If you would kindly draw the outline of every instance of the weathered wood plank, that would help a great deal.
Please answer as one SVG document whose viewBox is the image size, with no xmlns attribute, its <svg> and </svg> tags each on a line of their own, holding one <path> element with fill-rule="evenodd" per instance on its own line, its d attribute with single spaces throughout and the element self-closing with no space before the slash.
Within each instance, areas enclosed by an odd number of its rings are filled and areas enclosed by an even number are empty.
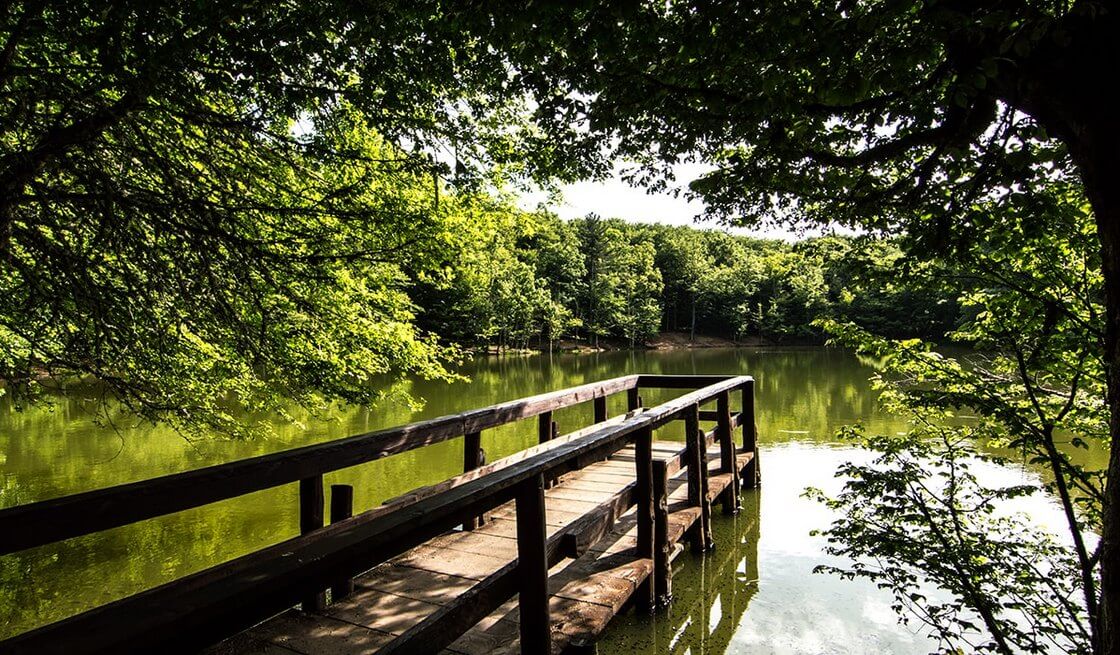
<svg viewBox="0 0 1120 655">
<path fill-rule="evenodd" d="M 324 524 L 324 481 L 322 475 L 316 475 L 299 481 L 299 507 L 300 535 L 307 535 L 322 528 Z M 304 611 L 310 612 L 320 610 L 326 605 L 326 594 L 324 589 L 317 589 L 304 596 L 301 605 Z"/>
<path fill-rule="evenodd" d="M 519 582 L 518 595 L 518 604 L 520 616 L 520 639 L 522 649 L 530 652 L 551 653 L 551 626 L 548 587 L 548 560 L 546 552 L 547 539 L 545 525 L 546 515 L 543 474 L 522 482 L 516 497 L 518 557 L 516 575 Z"/>
<path fill-rule="evenodd" d="M 672 572 L 670 559 L 673 543 L 669 537 L 668 494 L 668 475 L 664 460 L 652 460 L 652 500 L 654 519 L 653 541 L 654 581 L 654 592 L 657 606 L 666 606 L 672 597 Z"/>
<path fill-rule="evenodd" d="M 624 376 L 397 427 L 228 463 L 18 506 L 0 510 L 0 555 L 196 507 L 364 463 L 473 432 L 478 432 L 631 388 L 637 384 L 638 376 Z"/>
<path fill-rule="evenodd" d="M 354 574 L 440 534 L 469 516 L 500 505 L 513 497 L 515 488 L 527 479 L 546 475 L 615 450 L 641 432 L 648 447 L 650 430 L 671 421 L 686 407 L 737 387 L 742 379 L 734 378 L 694 392 L 614 424 L 602 426 L 582 438 L 557 445 L 510 466 L 410 502 L 377 508 L 344 521 L 171 583 L 3 642 L 2 648 L 9 652 L 111 652 L 126 648 L 179 652 L 189 650 L 284 609 L 326 580 Z"/>
<path fill-rule="evenodd" d="M 753 379 L 746 382 L 741 390 L 742 400 L 742 417 L 741 424 L 743 428 L 743 450 L 754 455 L 743 473 L 743 486 L 748 489 L 757 488 L 760 482 L 758 462 L 757 435 L 757 428 L 755 402 L 755 385 Z"/>
<path fill-rule="evenodd" d="M 353 513 L 353 489 L 352 485 L 335 484 L 330 486 L 330 523 L 334 524 L 352 517 Z M 331 601 L 336 602 L 350 595 L 354 589 L 352 577 L 346 576 L 333 582 L 331 586 Z"/>
<path fill-rule="evenodd" d="M 730 391 L 725 391 L 718 394 L 717 399 L 717 406 L 718 422 L 717 426 L 721 457 L 721 473 L 733 473 L 732 481 L 725 493 L 721 497 L 724 514 L 733 514 L 739 510 L 739 476 L 735 466 L 736 448 L 733 435 L 733 428 L 730 412 Z"/>
</svg>

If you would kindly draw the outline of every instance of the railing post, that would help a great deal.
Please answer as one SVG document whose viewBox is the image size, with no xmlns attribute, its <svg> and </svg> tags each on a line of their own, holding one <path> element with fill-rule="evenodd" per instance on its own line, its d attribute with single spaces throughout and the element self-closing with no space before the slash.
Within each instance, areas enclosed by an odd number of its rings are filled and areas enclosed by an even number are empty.
<svg viewBox="0 0 1120 655">
<path fill-rule="evenodd" d="M 324 524 L 324 484 L 322 475 L 316 475 L 299 481 L 300 534 L 306 534 L 322 528 Z M 301 602 L 302 609 L 306 612 L 322 611 L 326 606 L 326 595 L 324 590 L 308 593 Z"/>
<path fill-rule="evenodd" d="M 594 423 L 600 423 L 607 420 L 607 400 L 606 396 L 596 396 L 593 401 L 594 411 Z"/>
<path fill-rule="evenodd" d="M 353 489 L 352 485 L 335 484 L 330 487 L 330 523 L 333 524 L 352 517 L 353 513 Z M 345 577 L 334 582 L 331 586 L 331 602 L 337 602 L 353 593 L 354 585 L 353 578 Z"/>
<path fill-rule="evenodd" d="M 652 446 L 652 429 L 644 428 L 636 433 L 635 446 L 636 480 L 636 499 L 637 545 L 638 557 L 653 559 L 655 550 L 654 537 Z M 636 604 L 640 610 L 650 612 L 656 607 L 656 589 L 652 579 L 656 577 L 655 570 L 637 590 Z"/>
<path fill-rule="evenodd" d="M 637 386 L 627 389 L 627 407 L 629 412 L 642 407 L 642 400 L 639 394 L 641 392 Z"/>
<path fill-rule="evenodd" d="M 475 469 L 482 465 L 484 461 L 484 453 L 481 447 L 481 432 L 474 432 L 465 434 L 464 439 L 464 473 Z M 472 530 L 482 525 L 484 521 L 484 516 L 473 517 L 463 524 L 463 530 Z"/>
<path fill-rule="evenodd" d="M 538 416 L 538 443 L 542 444 L 552 439 L 554 430 L 553 411 L 546 411 Z"/>
<path fill-rule="evenodd" d="M 691 547 L 694 552 L 702 552 L 708 550 L 711 544 L 711 515 L 708 491 L 706 470 L 707 466 L 704 437 L 699 422 L 699 405 L 694 405 L 685 412 L 686 462 L 689 506 L 701 508 L 701 516 L 692 526 L 689 533 Z"/>
<path fill-rule="evenodd" d="M 522 483 L 515 500 L 519 582 L 520 644 L 522 653 L 551 653 L 551 637 L 546 548 L 547 535 L 543 476 L 537 475 Z"/>
<path fill-rule="evenodd" d="M 652 463 L 652 481 L 654 520 L 654 585 L 657 604 L 663 606 L 668 605 L 672 597 L 672 578 L 671 559 L 673 544 L 670 544 L 668 530 L 668 472 L 666 460 L 656 458 Z"/>
<path fill-rule="evenodd" d="M 553 411 L 546 411 L 538 416 L 538 443 L 543 444 L 550 440 L 555 439 L 558 435 L 558 427 L 556 423 L 553 419 Z M 546 487 L 551 488 L 556 482 L 556 477 L 552 477 L 546 480 Z"/>
<path fill-rule="evenodd" d="M 722 473 L 730 473 L 731 480 L 721 497 L 724 514 L 732 514 L 739 510 L 739 474 L 737 466 L 736 448 L 732 433 L 730 409 L 730 393 L 725 391 L 720 393 L 717 397 L 717 437 L 720 447 Z"/>
<path fill-rule="evenodd" d="M 759 455 L 757 443 L 757 430 L 755 400 L 755 385 L 753 379 L 746 382 L 742 389 L 742 402 L 741 421 L 743 429 L 743 450 L 753 454 L 752 458 L 745 468 L 742 481 L 744 488 L 751 489 L 758 488 L 760 481 Z"/>
</svg>

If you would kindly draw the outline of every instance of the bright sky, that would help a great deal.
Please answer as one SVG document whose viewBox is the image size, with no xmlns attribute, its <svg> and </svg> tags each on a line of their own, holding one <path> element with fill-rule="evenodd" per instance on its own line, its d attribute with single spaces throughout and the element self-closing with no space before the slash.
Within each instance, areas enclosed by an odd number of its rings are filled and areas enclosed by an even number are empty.
<svg viewBox="0 0 1120 655">
<path fill-rule="evenodd" d="M 686 200 L 683 193 L 676 198 L 670 193 L 649 194 L 643 189 L 630 186 L 617 174 L 611 179 L 600 182 L 583 182 L 562 186 L 564 202 L 549 208 L 564 219 L 579 218 L 593 212 L 605 218 L 619 218 L 631 222 L 659 223 L 675 225 L 690 225 L 704 229 L 728 229 L 712 221 L 695 222 L 694 218 L 703 211 L 702 202 Z M 821 233 L 817 230 L 806 234 L 775 228 L 756 230 L 733 228 L 731 232 L 745 235 L 792 240 Z M 677 166 L 677 185 L 683 188 L 705 169 L 699 165 Z M 527 195 L 522 203 L 525 208 L 534 208 L 541 198 Z"/>
</svg>

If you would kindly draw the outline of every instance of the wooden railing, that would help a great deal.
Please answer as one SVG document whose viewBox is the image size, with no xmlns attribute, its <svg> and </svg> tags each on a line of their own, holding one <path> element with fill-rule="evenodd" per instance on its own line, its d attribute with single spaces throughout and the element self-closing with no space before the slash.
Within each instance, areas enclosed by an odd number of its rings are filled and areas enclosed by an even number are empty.
<svg viewBox="0 0 1120 655">
<path fill-rule="evenodd" d="M 313 606 L 323 603 L 322 592 L 328 585 L 344 594 L 351 577 L 459 525 L 471 526 L 475 518 L 511 500 L 515 500 L 519 558 L 514 567 L 479 584 L 471 593 L 484 595 L 471 611 L 488 612 L 516 592 L 521 606 L 522 646 L 527 652 L 546 652 L 549 638 L 547 572 L 561 557 L 577 555 L 581 544 L 604 532 L 624 509 L 637 504 L 639 555 L 655 560 L 654 584 L 647 585 L 651 605 L 658 590 L 657 571 L 668 568 L 668 552 L 654 552 L 664 507 L 664 482 L 671 466 L 687 465 L 700 481 L 708 468 L 699 464 L 705 434 L 698 429 L 699 420 L 715 418 L 725 471 L 735 467 L 730 393 L 743 391 L 744 449 L 754 452 L 753 380 L 745 376 L 641 376 L 621 377 L 345 439 L 163 477 L 0 510 L 0 553 L 7 553 L 139 521 L 298 481 L 300 485 L 301 536 L 1 642 L 0 651 L 15 653 L 158 651 L 186 652 L 214 642 L 301 602 Z M 332 524 L 324 528 L 322 474 L 463 435 L 467 474 L 407 498 L 345 519 L 351 508 L 332 499 Z M 640 407 L 639 388 L 696 389 L 663 404 L 614 420 L 577 438 L 551 444 L 499 468 L 478 466 L 482 430 L 537 416 L 541 443 L 558 435 L 551 412 L 591 400 L 597 424 L 607 421 L 607 396 L 626 391 L 629 410 Z M 632 443 L 637 454 L 636 482 L 606 509 L 546 540 L 543 489 L 556 476 L 599 460 Z M 654 462 L 651 455 L 652 431 L 673 420 L 685 420 L 689 452 L 686 463 Z M 467 626 L 481 617 L 467 612 L 439 625 Z M 406 652 L 425 641 L 408 638 L 395 641 L 394 652 Z M 427 636 L 438 624 L 425 621 L 410 636 Z M 724 510 L 734 510 L 738 480 L 732 493 L 724 494 Z M 744 473 L 744 482 L 751 486 L 758 473 L 752 467 Z M 701 411 L 699 406 L 715 400 L 715 413 Z M 703 548 L 705 534 L 692 537 Z"/>
</svg>

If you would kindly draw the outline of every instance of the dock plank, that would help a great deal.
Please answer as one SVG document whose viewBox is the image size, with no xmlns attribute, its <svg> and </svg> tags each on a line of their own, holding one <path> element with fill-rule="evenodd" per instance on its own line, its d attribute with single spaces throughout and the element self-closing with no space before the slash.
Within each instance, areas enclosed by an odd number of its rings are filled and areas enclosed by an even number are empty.
<svg viewBox="0 0 1120 655">
<path fill-rule="evenodd" d="M 291 610 L 209 650 L 209 655 L 240 655 L 259 652 L 265 655 L 345 655 L 374 652 L 440 608 L 449 606 L 479 582 L 517 558 L 515 509 L 512 502 L 489 511 L 486 522 L 475 530 L 445 533 L 355 578 L 355 594 L 315 614 Z M 637 557 L 636 516 L 633 507 L 619 518 L 613 529 L 591 546 L 580 558 L 562 561 L 550 570 L 549 585 L 553 652 L 559 653 L 572 642 L 592 643 L 652 572 L 653 560 Z M 545 494 L 547 532 L 550 536 L 587 514 L 635 481 L 634 450 L 632 446 L 577 471 L 564 473 Z M 444 652 L 465 655 L 519 652 L 519 616 L 515 596 L 451 643 Z M 684 469 L 675 472 L 668 485 L 670 542 L 677 543 L 700 517 L 700 508 L 688 507 Z M 733 475 L 720 473 L 720 449 L 714 445 L 705 452 L 709 470 L 710 498 L 716 498 L 733 483 Z M 672 441 L 654 441 L 652 449 L 654 458 L 680 458 L 685 444 Z M 742 470 L 753 455 L 740 452 L 736 458 L 737 470 Z"/>
</svg>

